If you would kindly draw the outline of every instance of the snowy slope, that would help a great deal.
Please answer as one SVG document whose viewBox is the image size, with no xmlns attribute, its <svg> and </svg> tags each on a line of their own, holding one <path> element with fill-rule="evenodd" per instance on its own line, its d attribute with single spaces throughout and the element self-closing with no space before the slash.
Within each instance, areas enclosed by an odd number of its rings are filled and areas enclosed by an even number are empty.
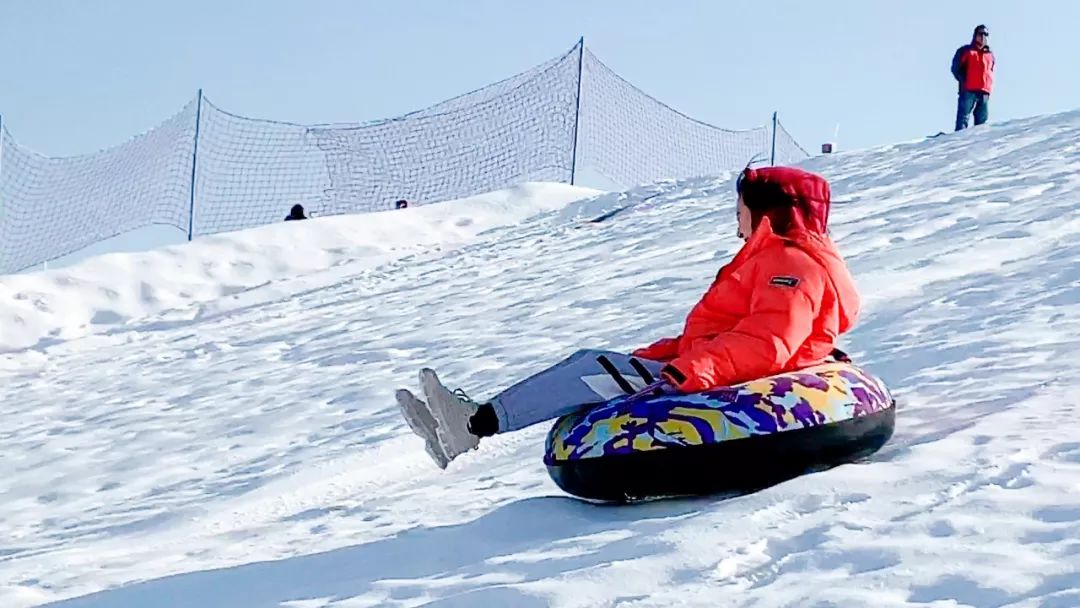
<svg viewBox="0 0 1080 608">
<path fill-rule="evenodd" d="M 563 208 L 567 203 L 601 194 L 596 190 L 559 184 L 526 183 L 516 187 L 445 204 L 422 206 L 411 209 L 312 219 L 302 223 L 284 222 L 242 232 L 200 238 L 194 245 L 182 244 L 139 253 L 114 253 L 45 273 L 0 276 L 0 352 L 107 331 L 112 325 L 136 323 L 155 314 L 188 319 L 226 300 L 235 302 L 239 294 L 273 300 L 407 256 L 442 251 L 468 242 L 480 232 L 521 221 L 543 211 Z M 313 284 L 311 274 L 337 267 L 341 272 L 320 273 Z"/>
<path fill-rule="evenodd" d="M 3 280 L 3 331 L 32 291 L 75 298 L 65 310 L 10 338 L 0 359 L 0 605 L 117 608 L 152 606 L 351 608 L 366 606 L 961 606 L 1060 607 L 1080 605 L 1080 113 L 1072 112 L 813 162 L 835 185 L 833 228 L 866 299 L 864 317 L 843 346 L 891 384 L 901 402 L 897 434 L 871 463 L 834 468 L 740 498 L 666 501 L 627 507 L 594 506 L 565 496 L 549 481 L 540 460 L 545 425 L 489 441 L 440 472 L 399 417 L 391 393 L 396 386 L 413 386 L 418 367 L 431 365 L 479 399 L 581 347 L 630 348 L 671 332 L 736 246 L 732 187 L 728 178 L 669 182 L 579 203 L 553 202 L 546 213 L 468 237 L 452 249 L 369 262 L 332 251 L 341 219 L 288 227 L 312 247 L 328 238 L 322 266 L 283 269 L 296 259 L 286 254 L 259 258 L 264 238 L 279 243 L 274 227 L 169 252 L 181 264 L 249 262 L 254 271 L 301 277 L 269 282 L 193 272 L 199 287 L 159 305 L 120 310 L 104 332 L 78 326 L 106 309 L 98 293 L 118 281 L 164 286 L 156 261 L 144 271 L 134 257 L 118 257 L 71 285 L 53 274 Z M 647 198 L 648 202 L 596 224 L 572 220 Z"/>
</svg>

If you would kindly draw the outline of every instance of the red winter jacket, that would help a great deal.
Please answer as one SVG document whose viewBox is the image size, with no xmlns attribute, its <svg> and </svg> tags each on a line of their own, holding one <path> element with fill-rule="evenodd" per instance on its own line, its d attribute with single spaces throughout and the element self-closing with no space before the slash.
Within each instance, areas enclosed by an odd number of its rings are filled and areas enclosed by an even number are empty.
<svg viewBox="0 0 1080 608">
<path fill-rule="evenodd" d="M 834 350 L 837 337 L 853 327 L 859 315 L 860 297 L 842 258 L 825 231 L 829 205 L 829 185 L 819 176 L 793 169 L 771 168 L 754 172 L 762 179 L 788 180 L 785 190 L 807 202 L 811 217 L 803 217 L 783 237 L 773 231 L 770 219 L 766 215 L 734 259 L 720 270 L 713 284 L 690 312 L 680 336 L 659 341 L 632 354 L 637 357 L 668 362 L 662 375 L 682 392 L 698 392 L 822 363 Z"/>
<path fill-rule="evenodd" d="M 992 92 L 995 64 L 995 58 L 989 46 L 977 47 L 974 43 L 959 48 L 954 56 L 952 64 L 952 71 L 963 90 L 971 92 L 982 92 L 988 94 Z"/>
</svg>

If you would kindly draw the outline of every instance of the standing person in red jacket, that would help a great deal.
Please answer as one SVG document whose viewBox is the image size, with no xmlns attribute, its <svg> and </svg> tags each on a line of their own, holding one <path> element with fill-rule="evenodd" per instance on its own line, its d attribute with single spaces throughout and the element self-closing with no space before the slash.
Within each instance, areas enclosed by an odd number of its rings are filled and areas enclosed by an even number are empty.
<svg viewBox="0 0 1080 608">
<path fill-rule="evenodd" d="M 837 337 L 852 328 L 859 314 L 860 297 L 842 258 L 827 232 L 831 188 L 823 177 L 794 168 L 778 167 L 743 171 L 738 181 L 738 231 L 745 244 L 731 262 L 722 268 L 700 301 L 692 308 L 678 337 L 666 338 L 630 354 L 583 349 L 550 368 L 520 382 L 483 404 L 472 401 L 461 391 L 450 392 L 431 369 L 422 369 L 419 377 L 427 402 L 402 389 L 395 393 L 400 407 L 414 432 L 424 438 L 428 453 L 442 469 L 455 457 L 477 447 L 481 437 L 516 430 L 575 411 L 583 405 L 614 397 L 603 385 L 606 375 L 596 358 L 603 354 L 629 379 L 637 375 L 630 363 L 631 355 L 662 380 L 647 390 L 659 389 L 668 394 L 698 392 L 815 365 L 826 360 L 834 350 Z"/>
<path fill-rule="evenodd" d="M 957 49 L 952 61 L 951 71 L 959 86 L 956 122 L 955 130 L 959 131 L 968 127 L 968 116 L 974 112 L 974 122 L 976 126 L 983 124 L 988 120 L 990 95 L 992 90 L 995 65 L 995 57 L 988 44 L 989 32 L 985 25 L 978 25 L 974 32 L 972 42 Z"/>
</svg>

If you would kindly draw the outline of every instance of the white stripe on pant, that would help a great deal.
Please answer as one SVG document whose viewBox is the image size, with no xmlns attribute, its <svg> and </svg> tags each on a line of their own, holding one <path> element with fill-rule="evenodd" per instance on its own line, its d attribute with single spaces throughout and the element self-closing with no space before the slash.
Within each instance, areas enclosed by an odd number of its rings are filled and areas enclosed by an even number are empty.
<svg viewBox="0 0 1080 608">
<path fill-rule="evenodd" d="M 598 350 L 579 350 L 564 360 L 508 388 L 489 401 L 495 412 L 499 422 L 499 432 L 514 431 L 573 412 L 585 405 L 604 401 L 623 393 L 614 386 L 614 382 L 597 361 L 598 356 L 605 355 L 620 373 L 640 387 L 644 383 L 629 362 L 631 358 L 628 354 Z M 664 363 L 638 358 L 644 367 L 656 377 Z"/>
</svg>

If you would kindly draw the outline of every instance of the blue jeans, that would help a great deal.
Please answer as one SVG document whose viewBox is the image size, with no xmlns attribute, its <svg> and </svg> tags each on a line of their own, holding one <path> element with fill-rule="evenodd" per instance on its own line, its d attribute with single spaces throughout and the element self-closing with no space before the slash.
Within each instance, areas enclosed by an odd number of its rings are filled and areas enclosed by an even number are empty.
<svg viewBox="0 0 1080 608">
<path fill-rule="evenodd" d="M 615 367 L 637 390 L 646 384 L 629 363 L 631 357 L 625 354 L 598 350 L 579 350 L 566 359 L 510 387 L 489 401 L 498 419 L 500 433 L 517 430 L 573 412 L 588 404 L 602 402 L 624 393 L 596 360 L 599 355 L 605 355 Z M 661 362 L 638 359 L 654 377 L 658 377 L 660 369 L 665 365 Z"/>
<path fill-rule="evenodd" d="M 958 97 L 958 102 L 955 131 L 960 131 L 968 127 L 968 116 L 974 112 L 974 123 L 976 126 L 984 124 L 988 119 L 990 94 L 976 91 L 968 91 L 960 90 Z"/>
</svg>

